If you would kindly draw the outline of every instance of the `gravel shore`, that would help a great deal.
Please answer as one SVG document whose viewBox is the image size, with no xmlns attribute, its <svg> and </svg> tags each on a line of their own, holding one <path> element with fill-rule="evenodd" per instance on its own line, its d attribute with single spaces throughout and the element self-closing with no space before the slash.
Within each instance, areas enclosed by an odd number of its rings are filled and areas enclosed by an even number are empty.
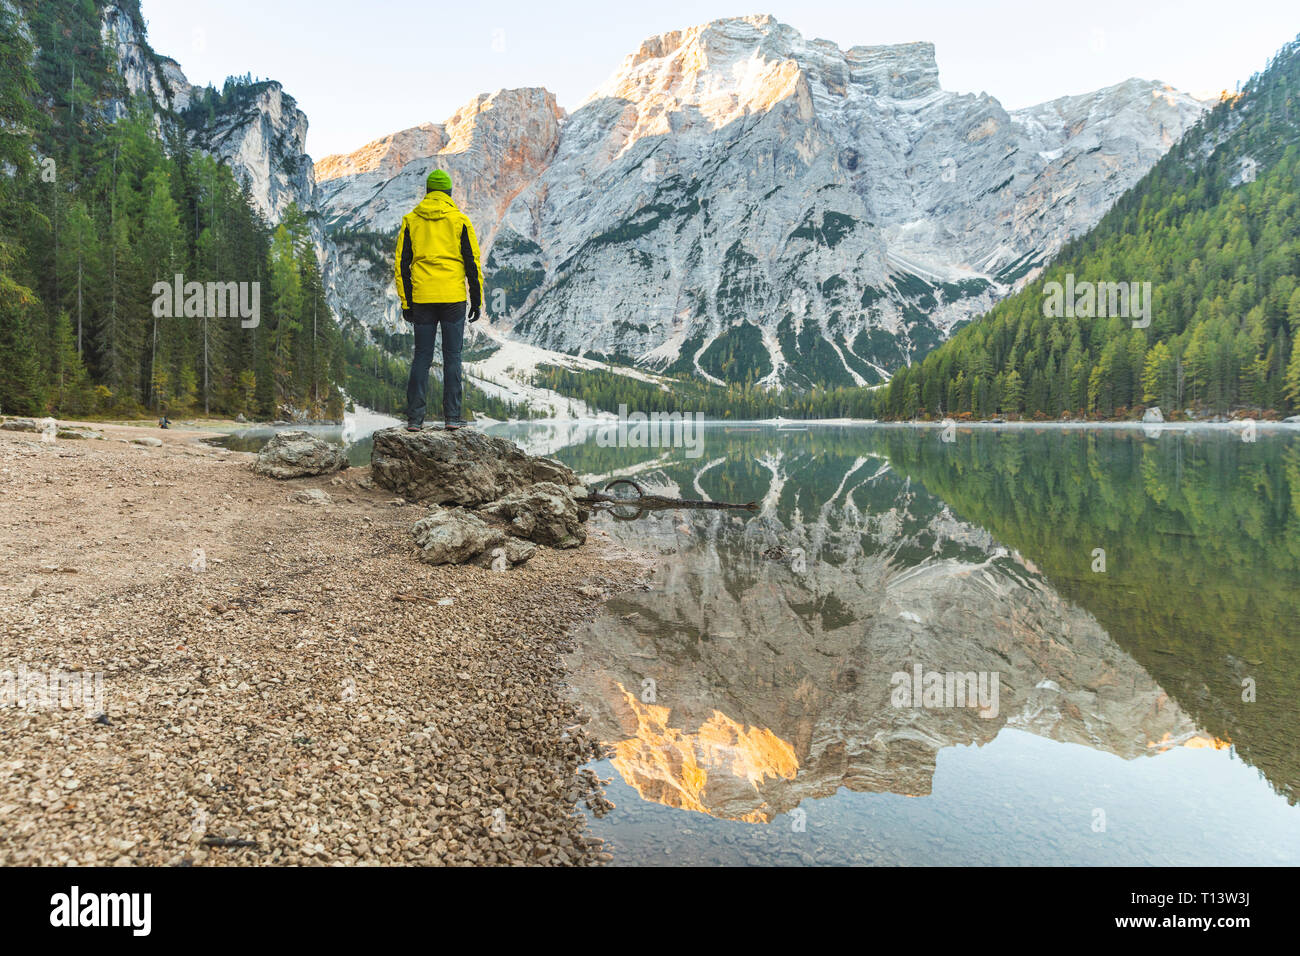
<svg viewBox="0 0 1300 956">
<path fill-rule="evenodd" d="M 40 435 L 0 431 L 0 819 L 0 865 L 592 864 L 610 859 L 576 808 L 600 787 L 584 766 L 599 750 L 564 691 L 560 657 L 573 626 L 596 610 L 605 595 L 640 585 L 645 567 L 596 529 L 582 549 L 546 550 L 510 572 L 419 564 L 409 528 L 424 511 L 369 485 L 366 468 L 285 483 L 253 476 L 249 455 L 202 446 L 195 432 L 95 425 L 106 439 L 42 441 Z M 53 702 L 39 692 L 61 673 L 85 678 Z M 160 447 L 130 443 L 135 436 L 163 440 Z"/>
</svg>

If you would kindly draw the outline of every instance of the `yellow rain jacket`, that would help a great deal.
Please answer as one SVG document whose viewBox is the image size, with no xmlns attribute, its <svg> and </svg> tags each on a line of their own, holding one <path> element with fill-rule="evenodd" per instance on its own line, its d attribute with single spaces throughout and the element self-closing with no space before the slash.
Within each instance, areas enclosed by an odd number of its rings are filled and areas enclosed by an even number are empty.
<svg viewBox="0 0 1300 956">
<path fill-rule="evenodd" d="M 417 207 L 403 218 L 396 249 L 395 266 L 396 287 L 404 310 L 415 304 L 465 302 L 467 284 L 471 311 L 477 311 L 482 305 L 483 278 L 480 253 L 476 235 L 470 220 L 459 209 L 449 195 L 438 190 L 427 194 Z"/>
</svg>

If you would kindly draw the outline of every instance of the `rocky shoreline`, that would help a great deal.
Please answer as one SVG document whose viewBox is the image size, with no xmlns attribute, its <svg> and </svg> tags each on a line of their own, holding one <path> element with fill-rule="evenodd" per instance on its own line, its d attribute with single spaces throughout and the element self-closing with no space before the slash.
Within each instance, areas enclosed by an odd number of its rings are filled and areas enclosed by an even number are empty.
<svg viewBox="0 0 1300 956">
<path fill-rule="evenodd" d="M 646 566 L 595 529 L 580 548 L 542 547 L 510 569 L 425 564 L 411 530 L 425 510 L 374 485 L 366 468 L 282 482 L 254 476 L 251 455 L 201 445 L 202 432 L 97 425 L 105 440 L 45 441 L 41 434 L 0 430 L 0 480 L 7 506 L 0 519 L 0 679 L 0 801 L 0 864 L 201 865 L 590 864 L 610 859 L 576 807 L 597 796 L 599 782 L 582 768 L 600 749 L 565 690 L 561 658 L 575 625 L 596 611 L 605 595 L 640 585 Z"/>
</svg>

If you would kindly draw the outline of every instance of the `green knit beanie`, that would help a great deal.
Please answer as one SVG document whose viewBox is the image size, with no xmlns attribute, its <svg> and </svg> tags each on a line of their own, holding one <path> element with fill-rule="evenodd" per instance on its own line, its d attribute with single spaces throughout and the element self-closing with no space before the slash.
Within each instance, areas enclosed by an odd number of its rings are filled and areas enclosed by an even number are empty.
<svg viewBox="0 0 1300 956">
<path fill-rule="evenodd" d="M 452 183 L 451 178 L 448 173 L 440 169 L 436 169 L 430 172 L 426 180 L 426 187 L 428 191 L 437 190 L 444 191 L 449 193 L 452 188 Z"/>
</svg>

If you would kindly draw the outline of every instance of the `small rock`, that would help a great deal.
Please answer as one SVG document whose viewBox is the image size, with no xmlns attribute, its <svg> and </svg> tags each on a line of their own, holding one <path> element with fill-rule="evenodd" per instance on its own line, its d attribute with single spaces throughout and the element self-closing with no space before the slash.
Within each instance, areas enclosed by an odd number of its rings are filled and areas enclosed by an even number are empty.
<svg viewBox="0 0 1300 956">
<path fill-rule="evenodd" d="M 321 489 L 312 488 L 310 489 L 301 489 L 296 491 L 290 495 L 290 500 L 302 503 L 315 504 L 319 505 L 332 503 L 332 499 L 330 495 Z"/>
<path fill-rule="evenodd" d="M 509 564 L 516 565 L 527 561 L 534 556 L 538 549 L 537 545 L 529 541 L 517 538 L 511 538 L 506 541 L 504 548 L 504 555 Z"/>
<path fill-rule="evenodd" d="M 253 467 L 254 473 L 278 479 L 284 479 L 333 473 L 348 467 L 347 455 L 340 446 L 330 444 L 301 430 L 279 432 L 260 451 Z"/>
<path fill-rule="evenodd" d="M 420 559 L 423 563 L 435 565 L 448 564 L 464 564 L 503 544 L 507 538 L 503 532 L 489 525 L 476 515 L 462 509 L 435 508 L 431 513 L 414 524 L 411 530 L 417 545 L 421 548 Z"/>
</svg>

